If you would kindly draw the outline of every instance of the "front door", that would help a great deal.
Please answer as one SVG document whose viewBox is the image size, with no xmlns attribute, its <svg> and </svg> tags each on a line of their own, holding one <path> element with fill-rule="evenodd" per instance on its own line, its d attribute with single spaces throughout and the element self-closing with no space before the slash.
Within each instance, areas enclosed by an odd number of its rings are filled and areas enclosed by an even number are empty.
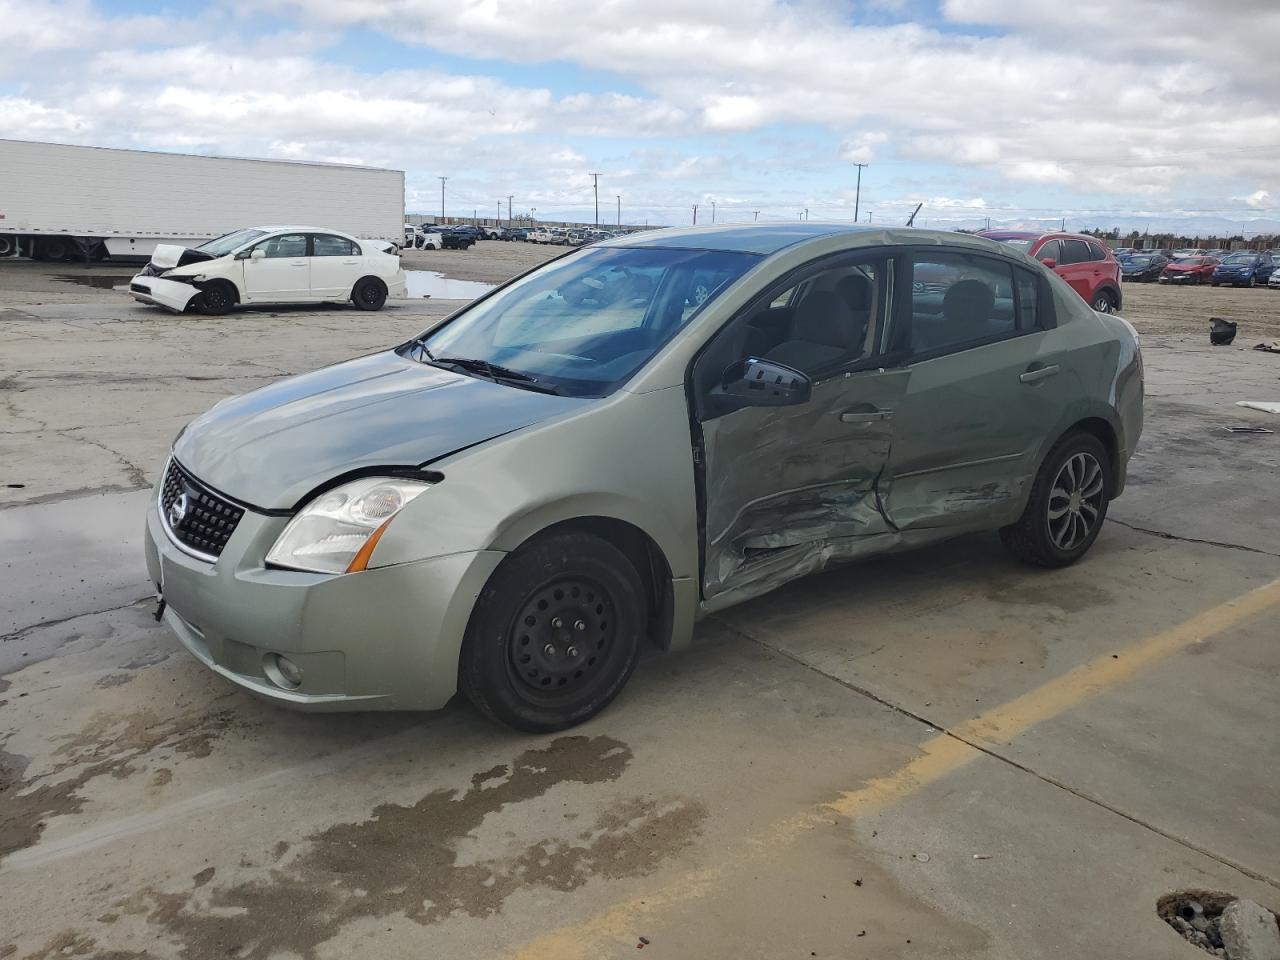
<svg viewBox="0 0 1280 960">
<path fill-rule="evenodd" d="M 1094 261 L 1089 245 L 1084 241 L 1064 238 L 1059 240 L 1060 248 L 1057 271 L 1086 302 L 1091 302 L 1094 289 L 1101 278 L 1100 264 Z"/>
<path fill-rule="evenodd" d="M 311 299 L 310 260 L 308 253 L 308 239 L 306 234 L 299 233 L 275 236 L 259 242 L 242 262 L 246 301 L 286 301 Z M 261 258 L 254 255 L 256 251 L 263 251 Z"/>
<path fill-rule="evenodd" d="M 914 279 L 909 296 L 901 296 L 889 336 L 911 373 L 908 389 L 898 408 L 893 448 L 880 499 L 892 525 L 900 531 L 942 527 L 973 528 L 1003 525 L 1014 520 L 1037 466 L 1036 459 L 1044 439 L 1064 415 L 1070 391 L 1081 391 L 1062 336 L 1051 328 L 1051 292 L 1044 277 L 999 258 L 925 248 L 912 253 L 902 266 Z"/>
<path fill-rule="evenodd" d="M 874 350 L 887 299 L 889 262 L 882 256 L 829 258 L 782 280 L 714 337 L 694 365 L 690 386 L 695 418 L 695 456 L 701 466 L 700 503 L 703 526 L 703 594 L 706 608 L 715 609 L 764 592 L 789 580 L 880 546 L 889 529 L 878 503 L 877 482 L 889 459 L 897 406 L 905 394 L 910 373 L 905 369 L 880 369 Z M 801 372 L 813 382 L 811 398 L 798 406 L 722 408 L 710 399 L 729 371 L 749 357 L 764 358 Z"/>
</svg>

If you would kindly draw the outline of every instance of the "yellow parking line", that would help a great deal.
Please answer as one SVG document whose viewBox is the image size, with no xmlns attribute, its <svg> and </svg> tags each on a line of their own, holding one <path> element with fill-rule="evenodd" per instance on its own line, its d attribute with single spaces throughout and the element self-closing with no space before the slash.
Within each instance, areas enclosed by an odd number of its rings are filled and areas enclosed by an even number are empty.
<svg viewBox="0 0 1280 960">
<path fill-rule="evenodd" d="M 833 814 L 851 818 L 875 813 L 955 771 L 983 753 L 966 742 L 1006 743 L 1038 724 L 1066 712 L 1092 696 L 1123 683 L 1143 668 L 1177 651 L 1232 628 L 1280 604 L 1280 584 L 1278 580 L 1198 614 L 1179 625 L 1084 664 L 1003 705 L 996 707 L 922 744 L 920 755 L 899 769 L 804 812 L 784 819 L 745 841 L 742 850 L 719 865 L 689 872 L 664 882 L 661 888 L 619 903 L 586 920 L 546 933 L 510 954 L 516 960 L 566 960 L 600 956 L 594 945 L 631 938 L 643 921 L 665 910 L 714 893 L 742 869 L 758 862 L 811 828 L 830 823 Z"/>
</svg>

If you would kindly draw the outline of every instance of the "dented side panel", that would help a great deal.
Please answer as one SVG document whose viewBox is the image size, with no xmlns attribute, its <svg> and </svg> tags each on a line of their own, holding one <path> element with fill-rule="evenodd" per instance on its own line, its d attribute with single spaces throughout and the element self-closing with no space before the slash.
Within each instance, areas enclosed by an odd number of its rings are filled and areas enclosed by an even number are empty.
<svg viewBox="0 0 1280 960">
<path fill-rule="evenodd" d="M 1084 390 L 1060 329 L 1034 333 L 913 364 L 910 387 L 898 413 L 894 447 L 883 497 L 888 516 L 899 529 L 983 523 L 996 526 L 1018 517 L 1037 468 L 1036 458 L 1045 435 L 1057 424 L 1070 399 Z M 1057 375 L 1023 384 L 1019 375 L 1037 366 L 1058 368 Z"/>
<path fill-rule="evenodd" d="M 735 601 L 766 592 L 788 581 L 869 548 L 872 541 L 891 532 L 879 505 L 876 484 L 888 461 L 893 438 L 894 414 L 908 386 L 909 370 L 870 370 L 817 383 L 809 403 L 791 407 L 742 409 L 703 424 L 706 478 L 704 596 L 708 601 L 729 592 Z"/>
</svg>

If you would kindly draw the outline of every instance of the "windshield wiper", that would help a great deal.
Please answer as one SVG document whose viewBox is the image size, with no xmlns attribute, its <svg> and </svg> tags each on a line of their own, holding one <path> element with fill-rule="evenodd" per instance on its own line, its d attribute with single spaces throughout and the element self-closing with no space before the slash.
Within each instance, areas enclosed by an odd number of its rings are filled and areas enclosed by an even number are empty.
<svg viewBox="0 0 1280 960">
<path fill-rule="evenodd" d="M 457 368 L 466 371 L 479 373 L 486 376 L 495 383 L 504 382 L 510 385 L 534 391 L 557 395 L 561 395 L 561 391 L 553 386 L 541 383 L 531 375 L 479 359 L 456 357 L 431 357 L 431 362 L 438 366 Z M 422 350 L 430 357 L 430 353 L 423 344 Z"/>
</svg>

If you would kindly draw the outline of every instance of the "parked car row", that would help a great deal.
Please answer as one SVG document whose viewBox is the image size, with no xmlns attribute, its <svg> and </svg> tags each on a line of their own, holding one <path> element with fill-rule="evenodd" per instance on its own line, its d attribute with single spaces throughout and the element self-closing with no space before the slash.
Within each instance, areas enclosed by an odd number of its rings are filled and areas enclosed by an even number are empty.
<svg viewBox="0 0 1280 960">
<path fill-rule="evenodd" d="M 1269 251 L 1212 252 L 1201 249 L 1185 249 L 1168 252 L 1161 250 L 1146 250 L 1117 254 L 1121 267 L 1122 278 L 1127 281 L 1154 282 L 1184 285 L 1212 284 L 1250 287 L 1266 284 L 1276 274 L 1280 261 Z"/>
<path fill-rule="evenodd" d="M 578 246 L 610 239 L 623 235 L 623 231 L 613 231 L 597 229 L 578 229 L 555 227 L 541 227 L 528 231 L 528 242 L 557 245 Z"/>
</svg>

